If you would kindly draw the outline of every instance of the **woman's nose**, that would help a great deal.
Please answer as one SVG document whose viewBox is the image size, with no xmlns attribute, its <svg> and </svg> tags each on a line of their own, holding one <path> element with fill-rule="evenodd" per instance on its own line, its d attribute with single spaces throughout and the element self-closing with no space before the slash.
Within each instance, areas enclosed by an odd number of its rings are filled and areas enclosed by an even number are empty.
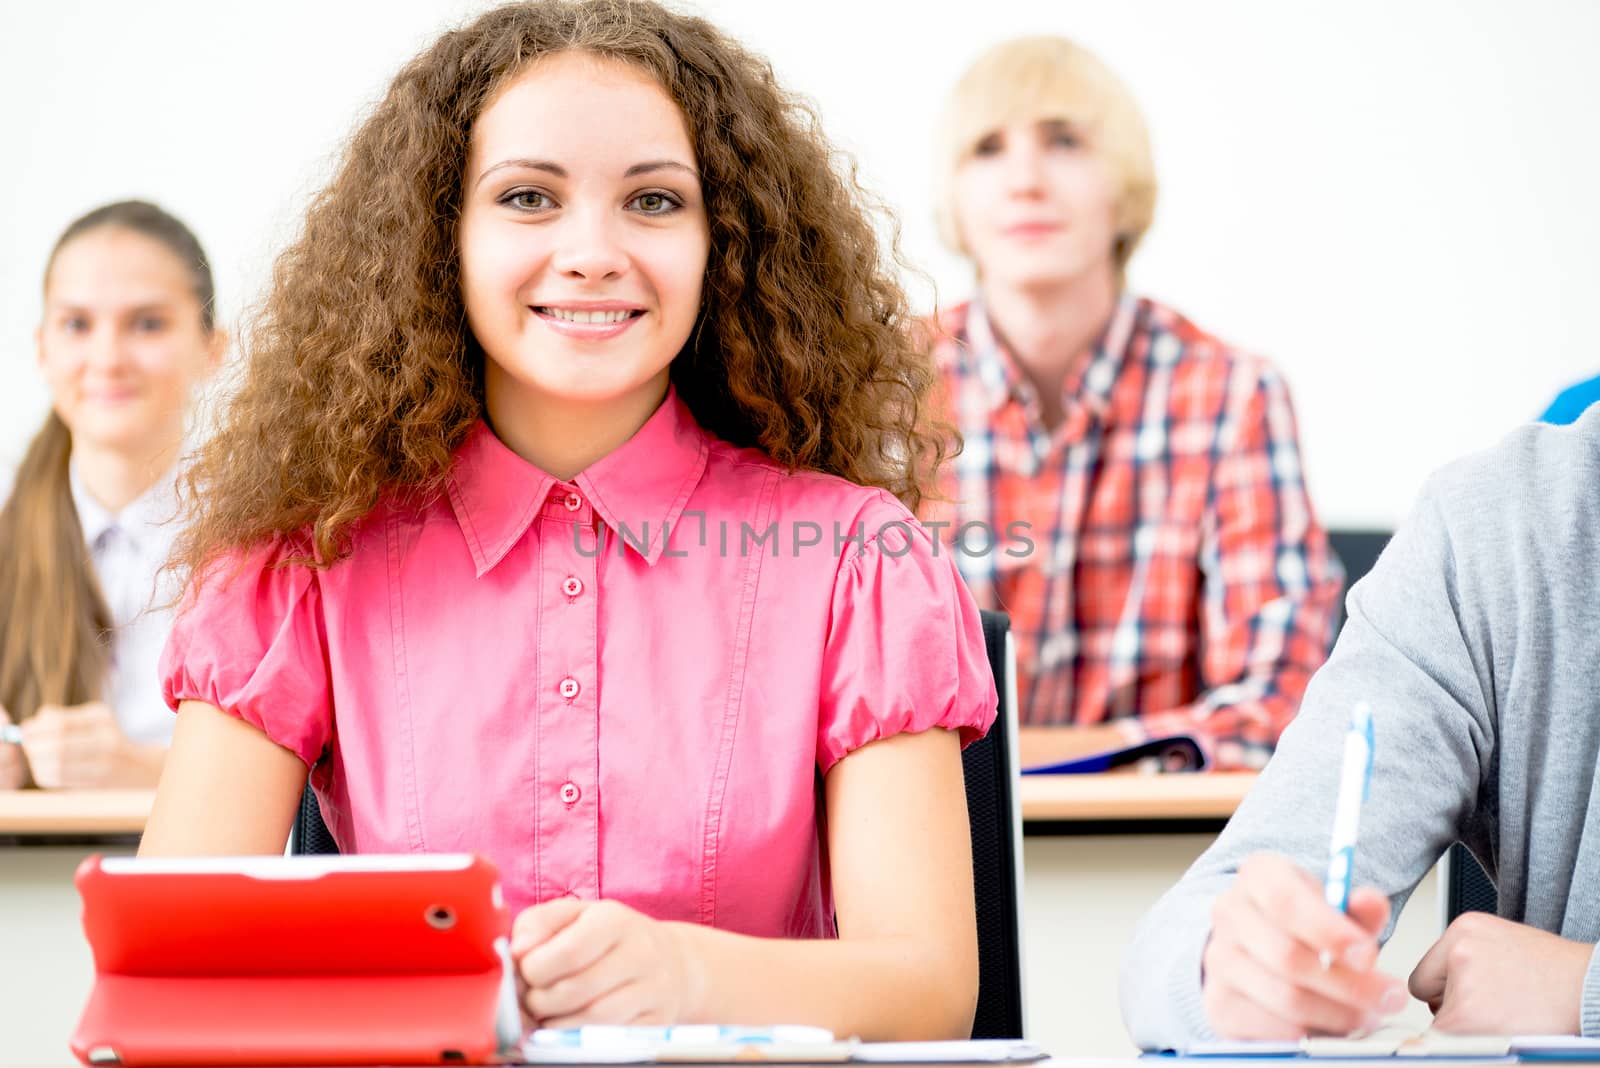
<svg viewBox="0 0 1600 1068">
<path fill-rule="evenodd" d="M 606 213 L 598 211 L 573 212 L 561 225 L 559 243 L 552 257 L 552 266 L 563 275 L 590 281 L 596 281 L 619 276 L 626 271 L 629 261 L 615 223 Z"/>
</svg>

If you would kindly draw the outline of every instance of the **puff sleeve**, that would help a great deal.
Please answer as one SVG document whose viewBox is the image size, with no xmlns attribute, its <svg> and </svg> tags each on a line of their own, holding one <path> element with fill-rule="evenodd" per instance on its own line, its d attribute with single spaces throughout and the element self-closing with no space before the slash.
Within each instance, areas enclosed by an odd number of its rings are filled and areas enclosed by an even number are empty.
<svg viewBox="0 0 1600 1068">
<path fill-rule="evenodd" d="M 996 715 L 998 699 L 988 663 L 978 608 L 957 572 L 950 554 L 907 513 L 884 508 L 861 523 L 862 538 L 856 552 L 842 556 L 836 576 L 824 653 L 816 755 L 819 769 L 825 773 L 846 754 L 875 740 L 936 727 L 959 731 L 963 746 L 985 735 Z"/>
<path fill-rule="evenodd" d="M 195 583 L 181 605 L 161 659 L 160 672 L 165 700 L 174 710 L 182 700 L 202 700 L 262 730 L 276 743 L 297 754 L 310 767 L 332 740 L 332 704 L 328 656 L 317 571 L 303 564 L 283 562 L 288 558 L 307 555 L 280 541 L 220 560 Z"/>
</svg>

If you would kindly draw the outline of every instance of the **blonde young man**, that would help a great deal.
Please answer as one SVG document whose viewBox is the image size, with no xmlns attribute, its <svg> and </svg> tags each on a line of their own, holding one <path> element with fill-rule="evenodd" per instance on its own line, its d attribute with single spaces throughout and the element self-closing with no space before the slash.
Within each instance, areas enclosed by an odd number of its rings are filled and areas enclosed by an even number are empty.
<svg viewBox="0 0 1600 1068">
<path fill-rule="evenodd" d="M 953 464 L 949 510 L 936 516 L 981 604 L 1010 612 L 1018 641 L 1020 714 L 1024 725 L 1050 725 L 1048 754 L 1066 758 L 1177 733 L 1195 738 L 1213 767 L 1259 767 L 1294 713 L 1309 676 L 1326 657 L 1342 575 L 1306 494 L 1287 385 L 1267 362 L 1235 351 L 1167 307 L 1124 290 L 1124 269 L 1152 219 L 1156 186 L 1145 122 L 1127 90 L 1097 58 L 1065 39 L 1042 37 L 1005 42 L 978 59 L 954 88 L 943 123 L 938 172 L 941 233 L 976 266 L 978 293 L 939 316 L 936 350 L 965 450 Z"/>
</svg>

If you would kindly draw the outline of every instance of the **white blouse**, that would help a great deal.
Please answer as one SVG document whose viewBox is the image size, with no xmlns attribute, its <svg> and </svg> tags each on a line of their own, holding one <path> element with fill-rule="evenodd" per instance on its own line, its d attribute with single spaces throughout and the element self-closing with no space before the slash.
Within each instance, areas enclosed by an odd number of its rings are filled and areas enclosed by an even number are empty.
<svg viewBox="0 0 1600 1068">
<path fill-rule="evenodd" d="M 90 495 L 73 466 L 69 477 L 72 497 L 113 627 L 111 675 L 104 696 L 126 736 L 135 743 L 170 743 L 176 717 L 164 702 L 157 666 L 172 623 L 173 603 L 182 583 L 163 568 L 178 532 L 177 523 L 176 467 L 118 513 L 109 511 Z"/>
</svg>

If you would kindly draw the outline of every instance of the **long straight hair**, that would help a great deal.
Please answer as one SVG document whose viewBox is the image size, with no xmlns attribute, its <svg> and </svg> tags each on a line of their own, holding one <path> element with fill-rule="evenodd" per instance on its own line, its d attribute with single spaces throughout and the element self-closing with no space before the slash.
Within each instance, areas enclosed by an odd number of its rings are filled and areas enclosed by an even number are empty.
<svg viewBox="0 0 1600 1068">
<path fill-rule="evenodd" d="M 30 444 L 17 471 L 10 496 L 0 510 L 0 702 L 14 723 L 27 720 L 43 705 L 72 705 L 94 700 L 102 695 L 110 665 L 110 614 L 96 578 L 70 491 L 69 468 L 72 442 L 66 425 L 53 410 Z M 152 203 L 125 200 L 95 209 L 70 224 L 56 241 L 46 265 L 45 282 L 61 249 L 78 236 L 106 227 L 127 230 L 161 242 L 187 267 L 201 310 L 202 327 L 209 333 L 214 327 L 214 286 L 208 262 L 194 234 L 181 222 Z"/>
</svg>

